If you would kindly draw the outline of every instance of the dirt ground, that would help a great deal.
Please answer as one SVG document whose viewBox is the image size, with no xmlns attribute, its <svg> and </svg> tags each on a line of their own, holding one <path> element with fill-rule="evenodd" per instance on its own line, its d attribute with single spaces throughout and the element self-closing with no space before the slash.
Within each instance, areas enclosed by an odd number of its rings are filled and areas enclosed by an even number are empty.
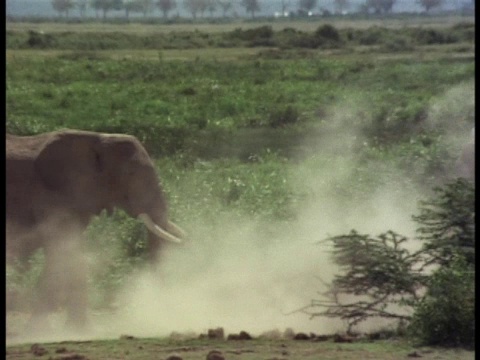
<svg viewBox="0 0 480 360">
<path fill-rule="evenodd" d="M 123 335 L 119 339 L 107 340 L 77 341 L 66 341 L 51 343 L 21 344 L 6 346 L 6 359 L 16 360 L 37 359 L 72 360 L 99 359 L 157 359 L 186 360 L 209 359 L 213 360 L 230 359 L 248 360 L 259 359 L 269 360 L 292 359 L 340 360 L 359 359 L 374 359 L 391 360 L 415 358 L 443 360 L 452 359 L 461 360 L 474 359 L 475 352 L 461 349 L 423 348 L 416 348 L 403 341 L 398 340 L 356 341 L 352 343 L 336 343 L 333 338 L 324 341 L 314 340 L 257 339 L 247 340 L 225 340 L 198 339 L 178 340 L 171 338 L 139 338 Z M 207 355 L 214 350 L 218 350 L 217 355 Z"/>
</svg>

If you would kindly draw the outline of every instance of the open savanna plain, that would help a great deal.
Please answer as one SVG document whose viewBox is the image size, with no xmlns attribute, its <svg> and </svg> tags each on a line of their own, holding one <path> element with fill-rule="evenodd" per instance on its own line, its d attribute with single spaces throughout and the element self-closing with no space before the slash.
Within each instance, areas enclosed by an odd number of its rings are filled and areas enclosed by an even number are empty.
<svg viewBox="0 0 480 360">
<path fill-rule="evenodd" d="M 432 188 L 452 177 L 453 165 L 474 126 L 474 19 L 469 17 L 406 17 L 387 19 L 327 19 L 284 21 L 157 24 L 6 22 L 6 128 L 9 133 L 28 135 L 64 128 L 131 134 L 139 138 L 153 157 L 169 202 L 171 217 L 187 231 L 190 241 L 184 246 L 167 250 L 155 276 L 145 270 L 146 233 L 141 224 L 119 211 L 98 216 L 86 232 L 91 265 L 89 283 L 93 333 L 77 337 L 55 326 L 36 337 L 22 333 L 30 306 L 29 299 L 43 261 L 42 252 L 33 255 L 26 270 L 19 264 L 7 265 L 7 288 L 19 294 L 15 308 L 7 311 L 7 359 L 164 359 L 175 353 L 185 359 L 205 359 L 210 350 L 219 350 L 226 359 L 405 359 L 409 354 L 427 359 L 474 359 L 473 350 L 418 347 L 416 341 L 399 336 L 384 324 L 371 327 L 382 340 L 360 340 L 349 343 L 290 339 L 282 336 L 284 330 L 325 335 L 346 332 L 345 324 L 298 311 L 320 296 L 324 285 L 340 270 L 330 260 L 328 248 L 317 244 L 325 237 L 355 230 L 376 234 L 390 229 L 413 238 L 416 230 L 410 218 L 417 212 L 417 202 L 432 194 Z M 220 326 L 228 333 L 246 331 L 254 335 L 254 340 L 220 340 L 198 339 L 199 334 Z M 412 239 L 409 246 L 418 247 L 420 242 Z"/>
</svg>

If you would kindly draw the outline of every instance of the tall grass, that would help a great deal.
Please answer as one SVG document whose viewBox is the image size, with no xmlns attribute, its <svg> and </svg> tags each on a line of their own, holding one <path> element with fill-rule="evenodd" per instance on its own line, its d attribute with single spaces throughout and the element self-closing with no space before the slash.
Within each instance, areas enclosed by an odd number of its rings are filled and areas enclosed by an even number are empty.
<svg viewBox="0 0 480 360">
<path fill-rule="evenodd" d="M 422 126 L 431 98 L 443 93 L 455 84 L 470 80 L 474 75 L 474 62 L 460 60 L 442 61 L 393 60 L 360 62 L 348 56 L 343 59 L 318 58 L 273 60 L 255 57 L 239 61 L 222 62 L 211 60 L 176 61 L 131 59 L 119 61 L 91 53 L 87 56 L 25 57 L 10 59 L 7 64 L 6 101 L 8 131 L 21 134 L 32 134 L 66 127 L 99 131 L 132 133 L 140 138 L 154 154 L 164 154 L 188 150 L 189 140 L 200 132 L 246 128 L 297 126 L 303 127 L 328 125 L 331 108 L 346 98 L 355 98 L 365 106 L 358 113 L 355 122 L 367 136 L 381 143 L 405 140 L 422 130 Z"/>
</svg>

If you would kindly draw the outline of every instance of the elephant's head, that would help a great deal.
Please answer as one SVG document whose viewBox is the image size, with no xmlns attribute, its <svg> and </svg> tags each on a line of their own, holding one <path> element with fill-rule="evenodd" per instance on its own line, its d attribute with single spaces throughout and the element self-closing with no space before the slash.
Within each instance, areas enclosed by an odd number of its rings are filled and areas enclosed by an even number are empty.
<svg viewBox="0 0 480 360">
<path fill-rule="evenodd" d="M 72 213 L 86 225 L 92 216 L 105 209 L 110 212 L 116 207 L 123 209 L 131 216 L 142 220 L 149 230 L 149 239 L 150 253 L 155 256 L 162 240 L 180 242 L 184 235 L 181 229 L 168 220 L 166 199 L 158 180 L 154 165 L 144 148 L 136 138 L 128 135 L 112 135 L 81 131 L 63 131 L 54 133 L 41 148 L 34 165 L 42 186 L 50 196 L 58 200 L 55 206 L 63 208 Z"/>
</svg>

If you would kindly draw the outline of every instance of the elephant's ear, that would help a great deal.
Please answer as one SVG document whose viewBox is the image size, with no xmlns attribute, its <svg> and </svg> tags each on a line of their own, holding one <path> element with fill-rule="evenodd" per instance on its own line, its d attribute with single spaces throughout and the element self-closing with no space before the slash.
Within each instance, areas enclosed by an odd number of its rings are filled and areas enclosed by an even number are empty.
<svg viewBox="0 0 480 360">
<path fill-rule="evenodd" d="M 116 164 L 118 164 L 127 161 L 133 157 L 138 152 L 139 146 L 137 143 L 135 138 L 128 136 L 119 136 L 117 137 L 111 136 L 104 139 L 103 142 L 104 151 L 110 153 L 108 154 L 112 157 L 108 159 Z"/>
<path fill-rule="evenodd" d="M 36 159 L 34 165 L 36 171 L 46 188 L 53 191 L 62 191 L 74 187 L 80 190 L 83 188 L 87 191 L 88 183 L 94 181 L 100 170 L 100 156 L 98 152 L 100 138 L 91 134 L 72 132 L 57 133 L 44 145 Z"/>
</svg>

